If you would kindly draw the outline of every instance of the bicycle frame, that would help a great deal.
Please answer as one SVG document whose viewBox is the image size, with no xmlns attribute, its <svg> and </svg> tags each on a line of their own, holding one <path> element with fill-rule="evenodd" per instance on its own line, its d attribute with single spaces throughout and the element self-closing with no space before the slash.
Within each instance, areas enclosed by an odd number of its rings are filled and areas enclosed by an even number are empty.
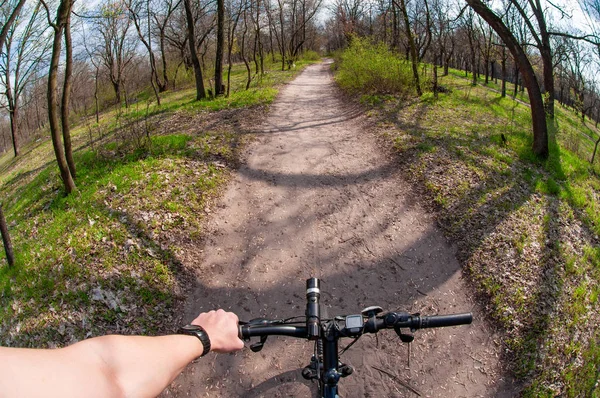
<svg viewBox="0 0 600 398">
<path fill-rule="evenodd" d="M 320 382 L 321 382 L 322 388 L 321 394 L 323 398 L 338 398 L 338 382 L 341 375 L 338 369 L 339 360 L 338 351 L 338 335 L 331 338 L 323 337 L 323 371 Z"/>
</svg>

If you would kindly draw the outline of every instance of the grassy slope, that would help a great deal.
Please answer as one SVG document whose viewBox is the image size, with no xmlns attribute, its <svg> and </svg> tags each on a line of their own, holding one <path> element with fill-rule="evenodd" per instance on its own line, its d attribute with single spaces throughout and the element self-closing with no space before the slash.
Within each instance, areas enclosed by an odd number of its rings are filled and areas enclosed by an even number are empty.
<svg viewBox="0 0 600 398">
<path fill-rule="evenodd" d="M 291 79 L 301 68 L 283 72 L 277 70 L 277 65 L 270 65 L 269 73 L 248 91 L 244 90 L 245 68 L 238 66 L 233 71 L 231 97 L 196 102 L 193 88 L 164 93 L 161 107 L 141 101 L 126 111 L 113 109 L 103 113 L 99 123 L 85 122 L 72 129 L 76 152 L 78 193 L 65 197 L 58 175 L 50 140 L 42 139 L 24 148 L 23 155 L 16 159 L 7 154 L 0 158 L 0 191 L 16 254 L 17 265 L 10 270 L 3 257 L 0 266 L 0 344 L 16 346 L 58 346 L 89 336 L 111 332 L 134 333 L 156 333 L 170 328 L 174 310 L 193 277 L 193 270 L 181 264 L 186 245 L 197 244 L 202 234 L 202 219 L 215 195 L 226 180 L 230 169 L 236 165 L 239 150 L 245 141 L 232 124 L 222 123 L 219 116 L 210 116 L 216 111 L 235 108 L 254 108 L 269 104 L 277 95 L 277 85 Z M 151 141 L 144 141 L 146 127 L 151 131 Z"/>
<path fill-rule="evenodd" d="M 397 152 L 399 161 L 410 170 L 417 184 L 423 188 L 440 209 L 440 224 L 458 245 L 460 258 L 475 287 L 488 305 L 493 318 L 506 332 L 507 357 L 517 375 L 527 381 L 526 396 L 548 396 L 563 393 L 567 396 L 589 396 L 595 394 L 600 363 L 600 310 L 598 300 L 600 292 L 600 214 L 598 210 L 600 187 L 598 163 L 593 167 L 576 153 L 591 155 L 584 138 L 574 147 L 574 138 L 590 131 L 570 112 L 558 106 L 557 120 L 551 127 L 551 157 L 541 163 L 531 153 L 530 115 L 528 107 L 480 86 L 473 87 L 456 72 L 441 79 L 441 83 L 453 91 L 435 100 L 430 92 L 413 101 L 384 101 L 372 112 L 382 117 L 378 128 Z M 377 97 L 368 97 L 366 102 L 377 103 Z M 507 145 L 502 144 L 501 133 L 508 139 Z"/>
</svg>

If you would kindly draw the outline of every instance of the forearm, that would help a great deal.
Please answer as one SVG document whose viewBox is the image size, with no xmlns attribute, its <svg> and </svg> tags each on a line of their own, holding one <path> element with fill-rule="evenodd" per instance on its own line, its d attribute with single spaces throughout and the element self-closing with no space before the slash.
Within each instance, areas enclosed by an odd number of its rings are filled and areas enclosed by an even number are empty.
<svg viewBox="0 0 600 398">
<path fill-rule="evenodd" d="M 88 350 L 98 356 L 108 375 L 114 377 L 114 381 L 125 396 L 153 397 L 157 395 L 193 360 L 202 354 L 203 348 L 199 340 L 195 336 L 175 335 L 155 337 L 127 336 L 107 336 L 88 340 L 81 343 L 87 346 L 80 349 L 75 345 L 66 349 L 81 350 Z"/>
<path fill-rule="evenodd" d="M 203 342 L 196 336 L 178 334 L 158 337 L 124 336 L 109 336 L 94 338 L 80 342 L 66 348 L 50 350 L 9 348 L 0 347 L 0 397 L 44 396 L 59 397 L 120 397 L 152 397 L 158 395 L 183 369 L 188 363 L 202 354 L 204 350 Z M 210 340 L 211 351 L 223 353 L 243 349 L 243 343 L 238 337 L 238 319 L 235 314 L 220 310 L 200 314 L 192 323 L 203 327 Z"/>
<path fill-rule="evenodd" d="M 108 397 L 155 397 L 183 370 L 186 365 L 202 353 L 202 345 L 196 337 L 181 335 L 170 335 L 157 337 L 125 336 L 108 336 L 89 339 L 63 349 L 47 350 L 0 348 L 0 397 L 50 396 L 63 397 Z"/>
</svg>

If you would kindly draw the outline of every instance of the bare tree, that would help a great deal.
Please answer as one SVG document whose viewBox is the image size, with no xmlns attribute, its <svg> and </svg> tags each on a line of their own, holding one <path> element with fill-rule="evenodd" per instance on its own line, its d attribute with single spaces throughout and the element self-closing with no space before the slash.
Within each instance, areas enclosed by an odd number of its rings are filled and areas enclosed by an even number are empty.
<svg viewBox="0 0 600 398">
<path fill-rule="evenodd" d="M 581 42 L 574 40 L 570 40 L 569 47 L 569 55 L 567 59 L 567 64 L 569 68 L 569 79 L 570 85 L 575 95 L 575 111 L 580 113 L 582 122 L 585 122 L 586 109 L 586 94 L 589 90 L 588 87 L 591 82 L 588 79 L 588 70 L 592 60 L 588 51 L 584 47 Z"/>
<path fill-rule="evenodd" d="M 494 71 L 494 67 L 491 59 L 493 51 L 493 32 L 492 28 L 488 24 L 484 24 L 482 20 L 478 18 L 479 31 L 481 32 L 481 41 L 479 47 L 480 54 L 482 55 L 484 62 L 485 84 L 487 85 L 489 83 L 490 71 L 491 66 L 491 74 L 493 80 Z"/>
<path fill-rule="evenodd" d="M 91 50 L 87 44 L 87 37 L 85 33 L 85 24 L 82 24 L 82 31 L 83 45 L 89 61 L 94 68 L 94 106 L 96 123 L 99 123 L 99 79 L 101 63 L 102 63 L 100 55 L 96 52 Z"/>
<path fill-rule="evenodd" d="M 399 7 L 403 17 L 406 31 L 406 35 L 408 39 L 412 64 L 412 68 L 414 81 L 416 88 L 417 93 L 420 97 L 423 93 L 421 88 L 418 70 L 418 57 L 416 48 L 411 29 L 407 10 L 405 0 L 400 0 Z"/>
<path fill-rule="evenodd" d="M 61 124 L 65 154 L 70 173 L 74 180 L 76 177 L 76 169 L 73 157 L 69 121 L 70 103 L 72 83 L 73 55 L 70 20 L 71 22 L 71 12 L 69 11 L 66 16 L 66 22 L 63 30 L 65 43 L 65 67 L 61 105 Z M 71 2 L 71 8 L 74 2 L 73 0 Z"/>
<path fill-rule="evenodd" d="M 224 0 L 217 0 L 217 32 L 216 43 L 215 66 L 215 73 L 214 77 L 215 83 L 215 96 L 224 94 L 223 75 L 223 59 L 225 32 L 225 9 Z"/>
<path fill-rule="evenodd" d="M 292 1 L 290 9 L 290 17 L 288 22 L 289 38 L 289 43 L 288 47 L 289 51 L 289 55 L 292 61 L 297 58 L 307 39 L 306 32 L 309 25 L 321 7 L 322 0 L 300 0 L 298 1 Z"/>
<path fill-rule="evenodd" d="M 155 23 L 159 40 L 159 46 L 161 55 L 162 71 L 163 76 L 162 80 L 164 86 L 159 85 L 159 91 L 165 91 L 168 87 L 169 81 L 167 63 L 167 57 L 166 44 L 168 40 L 166 36 L 166 32 L 169 21 L 181 4 L 181 0 L 164 0 L 161 4 L 160 10 L 154 10 L 152 13 Z M 185 38 L 185 34 L 181 35 Z M 183 47 L 185 50 L 185 42 Z"/>
<path fill-rule="evenodd" d="M 25 8 L 23 15 L 15 20 L 6 35 L 4 56 L 0 57 L 0 84 L 5 86 L 6 107 L 9 113 L 13 149 L 15 157 L 19 155 L 19 124 L 21 104 L 20 100 L 25 89 L 35 75 L 36 69 L 42 67 L 47 58 L 50 42 L 44 34 L 47 27 L 43 26 L 44 22 L 42 12 L 41 14 L 39 2 L 35 7 Z M 22 25 L 27 22 L 25 26 Z"/>
<path fill-rule="evenodd" d="M 160 98 L 159 91 L 162 92 L 166 90 L 166 83 L 160 80 L 157 72 L 157 68 L 154 53 L 152 49 L 151 19 L 150 0 L 145 0 L 145 5 L 142 0 L 127 0 L 125 5 L 133 22 L 140 40 L 148 51 L 149 59 L 149 63 L 151 71 L 150 78 L 150 83 L 154 93 L 158 106 L 160 106 Z"/>
<path fill-rule="evenodd" d="M 470 63 L 472 75 L 472 85 L 477 85 L 477 62 L 476 60 L 477 46 L 479 42 L 479 36 L 475 26 L 475 18 L 472 10 L 468 9 L 464 14 L 463 22 L 463 26 L 468 40 L 470 53 Z"/>
<path fill-rule="evenodd" d="M 48 78 L 48 114 L 52 140 L 54 150 L 61 176 L 67 194 L 72 193 L 76 188 L 63 148 L 61 141 L 61 128 L 59 125 L 57 103 L 58 70 L 62 44 L 62 39 L 65 31 L 70 29 L 69 23 L 73 0 L 61 0 L 59 4 L 54 22 L 52 21 L 49 8 L 43 0 L 41 1 L 47 12 L 48 22 L 54 31 L 52 53 Z M 69 57 L 67 57 L 67 64 L 69 61 Z M 68 122 L 68 118 L 63 124 Z"/>
<path fill-rule="evenodd" d="M 545 159 L 548 155 L 548 136 L 544 103 L 538 82 L 532 66 L 525 52 L 513 34 L 499 17 L 486 5 L 480 0 L 466 0 L 469 5 L 493 28 L 507 46 L 518 64 L 528 90 L 533 124 L 533 153 Z"/>
<path fill-rule="evenodd" d="M 96 47 L 93 51 L 100 55 L 102 62 L 107 69 L 109 78 L 114 90 L 116 102 L 121 105 L 123 99 L 126 71 L 132 61 L 135 54 L 135 41 L 130 35 L 131 21 L 127 14 L 126 9 L 123 3 L 117 0 L 109 0 L 108 2 L 100 6 L 97 18 L 94 19 L 94 27 L 99 36 Z M 125 104 L 128 105 L 126 97 Z"/>
<path fill-rule="evenodd" d="M 554 78 L 552 58 L 553 58 L 549 32 L 547 26 L 545 11 L 541 4 L 540 0 L 527 0 L 524 6 L 519 0 L 511 0 L 511 4 L 518 10 L 522 17 L 524 23 L 527 27 L 540 53 L 543 66 L 543 90 L 546 94 L 545 99 L 545 110 L 550 117 L 554 117 Z M 557 6 L 556 9 L 562 12 Z"/>
<path fill-rule="evenodd" d="M 239 7 L 234 14 L 233 11 L 234 5 L 231 1 L 229 5 L 228 30 L 228 52 L 227 56 L 228 64 L 227 81 L 226 96 L 229 97 L 230 93 L 230 81 L 232 66 L 232 55 L 237 25 L 242 14 L 242 10 L 244 10 L 246 6 L 245 0 L 240 0 L 238 6 Z"/>
<path fill-rule="evenodd" d="M 240 53 L 242 59 L 245 65 L 247 73 L 246 90 L 248 90 L 252 81 L 251 69 L 249 63 L 248 59 L 246 56 L 246 38 L 248 30 L 248 9 L 244 9 L 243 14 L 244 28 L 241 33 L 240 40 L 241 44 Z"/>
<path fill-rule="evenodd" d="M 190 49 L 191 58 L 195 73 L 196 89 L 196 100 L 200 100 L 206 98 L 202 71 L 199 59 L 197 54 L 195 28 L 195 23 L 191 4 L 191 0 L 184 0 L 187 24 L 188 36 L 188 41 Z"/>
</svg>

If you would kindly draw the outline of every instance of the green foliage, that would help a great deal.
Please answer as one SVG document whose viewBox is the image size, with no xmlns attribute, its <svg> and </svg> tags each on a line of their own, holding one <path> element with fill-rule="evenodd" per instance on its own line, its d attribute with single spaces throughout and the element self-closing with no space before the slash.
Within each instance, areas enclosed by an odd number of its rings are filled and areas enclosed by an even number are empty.
<svg viewBox="0 0 600 398">
<path fill-rule="evenodd" d="M 336 67 L 337 69 L 335 79 L 342 88 L 353 93 L 364 94 L 406 94 L 414 92 L 415 87 L 410 63 L 401 59 L 394 53 L 388 49 L 384 43 L 374 44 L 367 39 L 355 37 L 352 41 L 351 46 L 342 53 Z"/>
<path fill-rule="evenodd" d="M 319 61 L 321 58 L 320 54 L 319 54 L 315 51 L 311 50 L 307 50 L 301 55 L 301 59 L 308 61 Z"/>
</svg>

